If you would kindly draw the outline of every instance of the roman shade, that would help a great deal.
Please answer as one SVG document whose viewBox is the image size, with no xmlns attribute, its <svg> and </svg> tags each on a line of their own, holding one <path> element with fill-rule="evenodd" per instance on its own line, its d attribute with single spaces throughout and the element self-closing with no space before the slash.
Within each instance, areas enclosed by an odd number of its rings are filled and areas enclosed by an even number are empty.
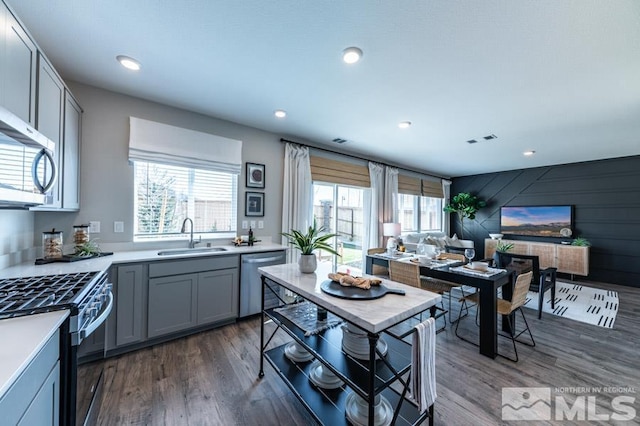
<svg viewBox="0 0 640 426">
<path fill-rule="evenodd" d="M 215 135 L 155 122 L 130 116 L 129 160 L 148 162 L 236 174 L 240 174 L 242 162 L 242 141 L 235 140 Z"/>
<path fill-rule="evenodd" d="M 421 181 L 419 178 L 398 174 L 398 193 L 403 194 L 414 195 L 418 196 L 422 195 Z"/>
<path fill-rule="evenodd" d="M 367 166 L 353 164 L 317 156 L 311 156 L 310 159 L 312 177 L 313 181 L 325 182 L 329 183 L 362 187 L 370 187 L 369 171 Z"/>
<path fill-rule="evenodd" d="M 422 195 L 427 197 L 438 198 L 444 198 L 444 194 L 441 180 L 434 181 L 432 180 L 428 180 L 422 179 Z"/>
</svg>

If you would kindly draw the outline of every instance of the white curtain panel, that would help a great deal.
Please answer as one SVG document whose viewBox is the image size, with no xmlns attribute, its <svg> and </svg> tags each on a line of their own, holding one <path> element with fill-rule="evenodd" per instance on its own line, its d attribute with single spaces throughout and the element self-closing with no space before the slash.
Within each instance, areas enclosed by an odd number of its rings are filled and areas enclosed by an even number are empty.
<svg viewBox="0 0 640 426">
<path fill-rule="evenodd" d="M 450 193 L 451 181 L 443 179 L 442 182 L 444 198 L 443 201 L 444 204 L 443 207 L 449 203 L 450 199 Z M 447 235 L 451 235 L 450 230 L 450 213 L 444 213 L 443 221 L 443 225 L 444 231 Z"/>
<path fill-rule="evenodd" d="M 382 247 L 382 220 L 384 208 L 384 166 L 370 161 L 368 165 L 370 181 L 370 190 L 365 193 L 370 198 L 369 202 L 365 202 L 365 210 L 364 214 L 365 220 L 365 234 L 363 244 L 363 255 L 366 255 L 368 248 Z"/>
<path fill-rule="evenodd" d="M 313 213 L 313 187 L 311 173 L 309 151 L 308 147 L 287 143 L 285 147 L 284 168 L 283 199 L 283 209 L 282 228 L 283 232 L 289 232 L 293 229 L 304 231 L 311 225 Z M 299 255 L 299 250 L 290 247 L 287 256 L 289 263 L 297 262 Z M 288 245 L 287 239 L 282 236 L 282 245 Z"/>
<path fill-rule="evenodd" d="M 388 223 L 398 223 L 398 205 L 397 201 L 398 191 L 398 169 L 393 167 L 386 166 L 385 169 L 384 203 L 383 222 Z"/>
</svg>

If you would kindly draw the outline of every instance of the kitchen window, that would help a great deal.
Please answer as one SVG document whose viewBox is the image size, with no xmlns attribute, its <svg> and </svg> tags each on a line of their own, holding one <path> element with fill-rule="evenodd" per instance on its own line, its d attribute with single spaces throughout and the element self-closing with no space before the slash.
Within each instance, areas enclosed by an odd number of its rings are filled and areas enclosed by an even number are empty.
<svg viewBox="0 0 640 426">
<path fill-rule="evenodd" d="M 188 217 L 193 220 L 194 233 L 199 234 L 204 238 L 218 238 L 236 235 L 237 219 L 237 174 L 139 161 L 134 161 L 135 186 L 134 219 L 134 241 L 146 241 L 156 239 L 170 239 L 183 238 L 184 234 L 180 233 L 183 220 Z"/>
</svg>

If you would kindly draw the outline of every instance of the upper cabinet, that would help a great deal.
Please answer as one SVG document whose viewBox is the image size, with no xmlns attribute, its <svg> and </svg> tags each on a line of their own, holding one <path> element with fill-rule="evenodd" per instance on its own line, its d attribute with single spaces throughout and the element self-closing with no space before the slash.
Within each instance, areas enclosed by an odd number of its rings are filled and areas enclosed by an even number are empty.
<svg viewBox="0 0 640 426">
<path fill-rule="evenodd" d="M 36 106 L 36 82 L 37 60 L 37 47 L 27 33 L 4 3 L 0 3 L 0 30 L 1 34 L 0 47 L 0 104 L 31 126 L 35 126 Z"/>
<path fill-rule="evenodd" d="M 23 26 L 2 0 L 0 0 L 0 105 L 17 116 L 55 144 L 54 159 L 56 182 L 45 196 L 45 204 L 31 209 L 36 210 L 55 211 L 59 210 L 72 211 L 79 209 L 79 160 L 82 110 L 66 87 L 63 81 Z M 50 174 L 54 171 L 50 168 L 43 173 Z"/>
</svg>

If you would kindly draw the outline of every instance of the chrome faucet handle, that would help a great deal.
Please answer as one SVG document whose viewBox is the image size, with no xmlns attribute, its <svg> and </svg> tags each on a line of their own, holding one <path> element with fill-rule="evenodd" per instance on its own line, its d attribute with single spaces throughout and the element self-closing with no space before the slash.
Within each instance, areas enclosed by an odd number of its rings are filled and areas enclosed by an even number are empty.
<svg viewBox="0 0 640 426">
<path fill-rule="evenodd" d="M 192 248 L 194 248 L 196 244 L 198 244 L 202 242 L 202 239 L 200 234 L 199 237 L 198 241 L 192 240 Z"/>
</svg>

